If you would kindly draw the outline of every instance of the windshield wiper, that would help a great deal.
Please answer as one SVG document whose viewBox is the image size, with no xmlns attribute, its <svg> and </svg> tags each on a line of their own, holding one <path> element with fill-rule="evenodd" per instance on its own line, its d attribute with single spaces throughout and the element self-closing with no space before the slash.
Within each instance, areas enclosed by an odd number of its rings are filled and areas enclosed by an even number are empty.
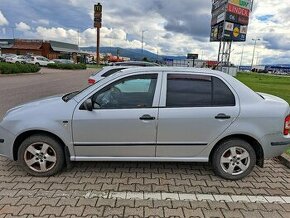
<svg viewBox="0 0 290 218">
<path fill-rule="evenodd" d="M 76 91 L 69 93 L 65 95 L 62 97 L 63 101 L 67 102 L 73 98 L 75 96 L 81 92 L 79 91 Z"/>
</svg>

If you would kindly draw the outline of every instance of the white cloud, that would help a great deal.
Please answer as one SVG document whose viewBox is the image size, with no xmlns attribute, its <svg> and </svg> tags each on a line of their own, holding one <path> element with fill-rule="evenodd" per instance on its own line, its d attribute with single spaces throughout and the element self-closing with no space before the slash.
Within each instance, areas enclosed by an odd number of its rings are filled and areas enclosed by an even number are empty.
<svg viewBox="0 0 290 218">
<path fill-rule="evenodd" d="M 8 21 L 3 14 L 1 10 L 0 11 L 0 26 L 8 25 L 10 23 Z"/>
<path fill-rule="evenodd" d="M 22 22 L 15 24 L 16 28 L 16 30 L 23 32 L 25 32 L 31 30 L 31 27 L 27 24 L 23 22 Z"/>
</svg>

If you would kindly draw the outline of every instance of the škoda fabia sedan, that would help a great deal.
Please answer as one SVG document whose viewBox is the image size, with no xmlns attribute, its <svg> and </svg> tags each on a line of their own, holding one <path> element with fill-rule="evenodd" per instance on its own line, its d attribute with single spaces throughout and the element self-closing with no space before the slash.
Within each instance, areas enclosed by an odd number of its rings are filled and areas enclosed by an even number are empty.
<svg viewBox="0 0 290 218">
<path fill-rule="evenodd" d="M 290 143 L 290 112 L 288 103 L 278 97 L 261 93 L 256 93 L 234 78 L 224 73 L 207 69 L 152 67 L 128 69 L 105 78 L 84 90 L 57 97 L 52 97 L 19 106 L 8 111 L 0 125 L 0 154 L 18 162 L 29 174 L 36 176 L 47 176 L 56 174 L 70 161 L 147 161 L 210 162 L 215 173 L 224 178 L 233 180 L 240 179 L 248 175 L 256 165 L 263 167 L 263 160 L 281 155 Z"/>
</svg>

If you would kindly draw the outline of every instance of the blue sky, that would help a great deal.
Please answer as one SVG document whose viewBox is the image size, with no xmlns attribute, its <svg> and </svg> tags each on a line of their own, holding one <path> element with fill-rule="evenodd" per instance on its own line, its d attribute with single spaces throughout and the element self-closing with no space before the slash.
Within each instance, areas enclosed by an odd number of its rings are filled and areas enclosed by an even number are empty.
<svg viewBox="0 0 290 218">
<path fill-rule="evenodd" d="M 117 46 L 131 48 L 141 48 L 141 30 L 147 30 L 144 34 L 145 49 L 161 54 L 176 55 L 185 55 L 190 52 L 202 54 L 204 58 L 216 60 L 218 43 L 209 43 L 211 1 L 197 0 L 149 0 L 145 1 L 137 0 L 100 0 L 104 7 L 102 35 L 102 46 Z M 4 0 L 0 0 L 0 38 L 12 38 L 12 27 L 16 38 L 28 38 L 49 39 L 77 43 L 79 38 L 81 46 L 90 46 L 95 45 L 96 32 L 92 27 L 93 21 L 93 5 L 98 1 L 88 0 Z M 240 62 L 242 48 L 245 54 L 243 64 L 249 64 L 252 58 L 253 44 L 252 38 L 261 38 L 258 43 L 255 61 L 259 63 L 267 63 L 287 62 L 290 57 L 290 37 L 289 30 L 290 22 L 287 18 L 290 9 L 289 0 L 281 0 L 278 5 L 269 0 L 255 1 L 248 32 L 247 43 L 234 43 L 231 61 L 237 64 Z"/>
</svg>

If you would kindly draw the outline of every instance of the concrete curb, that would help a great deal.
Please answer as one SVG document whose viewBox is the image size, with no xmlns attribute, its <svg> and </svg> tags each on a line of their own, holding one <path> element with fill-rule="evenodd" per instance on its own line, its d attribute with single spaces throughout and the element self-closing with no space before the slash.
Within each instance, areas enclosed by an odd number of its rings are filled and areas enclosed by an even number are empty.
<svg viewBox="0 0 290 218">
<path fill-rule="evenodd" d="M 282 154 L 282 155 L 278 157 L 278 158 L 282 164 L 289 168 L 290 170 L 290 156 L 286 154 Z"/>
</svg>

